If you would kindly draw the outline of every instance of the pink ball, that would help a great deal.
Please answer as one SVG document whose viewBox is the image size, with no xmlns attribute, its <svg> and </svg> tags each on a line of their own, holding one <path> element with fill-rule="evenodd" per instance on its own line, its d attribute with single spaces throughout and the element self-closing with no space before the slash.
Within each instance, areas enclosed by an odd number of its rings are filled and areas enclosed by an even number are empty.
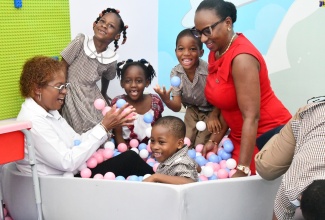
<svg viewBox="0 0 325 220">
<path fill-rule="evenodd" d="M 97 99 L 94 101 L 94 105 L 97 110 L 101 110 L 104 109 L 106 103 L 105 102 L 103 99 Z"/>
<path fill-rule="evenodd" d="M 105 150 L 104 148 L 103 154 L 102 154 L 105 160 L 112 158 L 114 154 L 113 150 L 109 149 L 111 148 L 106 148 Z"/>
<path fill-rule="evenodd" d="M 104 178 L 102 174 L 96 174 L 96 176 L 95 174 L 93 178 L 96 179 L 103 179 Z"/>
<path fill-rule="evenodd" d="M 237 170 L 236 169 L 232 169 L 231 171 L 230 169 L 229 176 L 230 177 L 231 177 L 235 174 Z"/>
<path fill-rule="evenodd" d="M 107 106 L 103 108 L 102 112 L 103 116 L 105 116 L 107 112 L 112 108 L 108 106 Z"/>
<path fill-rule="evenodd" d="M 204 146 L 203 144 L 198 144 L 195 148 L 196 152 L 202 152 L 202 150 Z"/>
<path fill-rule="evenodd" d="M 99 149 L 95 152 L 102 154 L 103 154 L 104 149 L 102 148 Z"/>
<path fill-rule="evenodd" d="M 121 152 L 125 152 L 127 149 L 127 145 L 124 143 L 120 143 L 117 148 L 118 148 L 118 151 Z"/>
<path fill-rule="evenodd" d="M 115 174 L 112 172 L 108 172 L 104 175 L 104 179 L 109 180 L 114 180 L 115 178 Z"/>
<path fill-rule="evenodd" d="M 129 143 L 130 147 L 134 148 L 137 147 L 138 147 L 139 143 L 140 142 L 136 139 L 131 139 Z"/>
<path fill-rule="evenodd" d="M 129 114 L 125 117 L 127 118 L 131 118 L 135 116 L 135 113 L 133 112 Z M 130 111 L 128 108 L 126 109 L 124 109 L 122 113 L 123 114 L 131 112 Z"/>
<path fill-rule="evenodd" d="M 148 158 L 146 162 L 148 163 L 153 162 L 155 163 L 156 162 L 155 159 L 151 158 Z"/>
<path fill-rule="evenodd" d="M 92 173 L 90 169 L 88 168 L 84 168 L 86 169 L 81 170 L 80 174 L 82 178 L 90 178 Z"/>
<path fill-rule="evenodd" d="M 97 160 L 97 164 L 99 164 L 103 162 L 104 160 L 104 159 L 103 155 L 97 152 L 95 155 L 92 156 Z"/>
<path fill-rule="evenodd" d="M 202 181 L 208 181 L 208 178 L 207 177 L 203 175 L 199 175 L 199 179 Z"/>
<path fill-rule="evenodd" d="M 160 163 L 155 163 L 153 167 L 153 170 L 155 173 Z"/>
<path fill-rule="evenodd" d="M 218 179 L 223 179 L 228 178 L 228 173 L 225 169 L 221 169 L 217 171 Z"/>
<path fill-rule="evenodd" d="M 220 167 L 223 169 L 227 168 L 226 160 L 221 160 L 219 163 Z"/>
<path fill-rule="evenodd" d="M 214 171 L 219 171 L 217 170 L 221 169 L 220 165 L 217 163 L 213 163 Z"/>
<path fill-rule="evenodd" d="M 189 138 L 187 137 L 185 137 L 184 140 L 184 144 L 187 144 L 185 145 L 190 146 L 191 144 L 191 142 Z"/>
<path fill-rule="evenodd" d="M 91 168 L 95 168 L 96 167 L 98 163 L 96 158 L 92 157 L 90 157 L 87 161 L 87 167 Z"/>
<path fill-rule="evenodd" d="M 207 162 L 205 166 L 208 166 L 213 168 L 214 170 L 214 163 L 212 162 L 208 162 L 208 164 Z"/>
</svg>

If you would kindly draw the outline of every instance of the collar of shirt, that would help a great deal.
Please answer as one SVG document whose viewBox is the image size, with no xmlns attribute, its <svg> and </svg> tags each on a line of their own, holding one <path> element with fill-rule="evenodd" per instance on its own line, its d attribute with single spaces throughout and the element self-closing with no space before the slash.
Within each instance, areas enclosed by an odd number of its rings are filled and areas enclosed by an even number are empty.
<svg viewBox="0 0 325 220">
<path fill-rule="evenodd" d="M 162 163 L 161 165 L 170 165 L 178 159 L 186 155 L 188 150 L 188 149 L 187 145 L 185 145 L 174 154 Z"/>
<path fill-rule="evenodd" d="M 48 117 L 52 117 L 56 119 L 57 120 L 61 119 L 62 117 L 57 110 L 51 110 L 48 112 L 34 101 L 32 98 L 26 98 L 25 103 L 26 107 L 29 108 L 33 109 L 33 111 L 36 115 L 40 115 L 44 117 L 44 118 Z"/>
<path fill-rule="evenodd" d="M 107 48 L 106 50 L 101 53 L 97 53 L 95 45 L 92 37 L 86 36 L 85 35 L 84 42 L 84 50 L 87 56 L 91 57 L 89 58 L 97 59 L 100 63 L 104 64 L 108 64 L 113 62 L 117 60 L 118 58 L 118 54 L 108 47 Z"/>
</svg>

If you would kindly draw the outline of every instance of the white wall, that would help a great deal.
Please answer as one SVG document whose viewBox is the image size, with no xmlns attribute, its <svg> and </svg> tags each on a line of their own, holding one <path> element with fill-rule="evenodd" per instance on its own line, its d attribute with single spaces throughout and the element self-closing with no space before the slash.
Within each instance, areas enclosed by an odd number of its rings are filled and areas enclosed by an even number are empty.
<svg viewBox="0 0 325 220">
<path fill-rule="evenodd" d="M 90 36 L 93 36 L 93 23 L 101 11 L 107 8 L 114 8 L 120 10 L 120 14 L 125 24 L 129 26 L 127 30 L 127 40 L 125 44 L 121 46 L 117 51 L 120 57 L 118 61 L 125 60 L 129 58 L 136 60 L 143 58 L 147 59 L 155 69 L 158 72 L 158 54 L 157 50 L 158 28 L 158 1 L 154 0 L 142 0 L 138 1 L 122 0 L 105 0 L 107 1 L 99 0 L 70 0 L 70 7 L 71 37 L 73 40 L 78 33 L 83 33 Z M 116 78 L 110 83 L 108 90 L 108 94 L 112 99 L 117 95 L 123 94 L 124 90 L 120 86 L 120 81 Z M 157 76 L 151 84 L 152 85 L 157 85 Z M 153 92 L 152 87 L 150 85 L 147 92 Z M 110 47 L 114 49 L 114 45 L 112 42 Z"/>
</svg>

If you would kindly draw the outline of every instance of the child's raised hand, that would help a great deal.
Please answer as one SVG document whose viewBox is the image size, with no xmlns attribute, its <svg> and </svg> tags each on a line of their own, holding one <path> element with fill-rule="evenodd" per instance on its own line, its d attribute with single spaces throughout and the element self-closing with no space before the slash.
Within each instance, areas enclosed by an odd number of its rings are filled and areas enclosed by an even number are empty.
<svg viewBox="0 0 325 220">
<path fill-rule="evenodd" d="M 170 95 L 172 88 L 171 88 L 167 91 L 164 85 L 162 89 L 161 88 L 158 84 L 153 88 L 156 93 L 160 96 L 163 101 L 164 102 L 168 102 L 170 99 Z"/>
</svg>

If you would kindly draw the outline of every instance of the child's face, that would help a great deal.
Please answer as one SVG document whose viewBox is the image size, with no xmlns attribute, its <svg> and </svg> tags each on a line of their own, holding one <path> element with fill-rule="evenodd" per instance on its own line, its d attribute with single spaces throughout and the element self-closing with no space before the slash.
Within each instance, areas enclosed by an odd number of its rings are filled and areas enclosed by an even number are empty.
<svg viewBox="0 0 325 220">
<path fill-rule="evenodd" d="M 182 148 L 184 143 L 184 139 L 183 138 L 179 139 L 180 138 L 175 137 L 168 127 L 163 126 L 159 125 L 154 125 L 151 132 L 150 145 L 150 147 L 152 151 L 152 155 L 159 163 L 163 162 L 175 153 L 177 152 L 177 150 Z"/>
<path fill-rule="evenodd" d="M 119 29 L 120 24 L 120 20 L 115 13 L 108 13 L 103 16 L 102 17 L 95 26 L 94 29 L 94 34 L 95 36 L 98 40 L 109 41 L 109 43 L 116 39 L 117 40 L 119 39 L 120 35 L 120 27 Z"/>
<path fill-rule="evenodd" d="M 188 70 L 195 70 L 197 68 L 199 60 L 198 60 L 203 54 L 203 50 L 200 50 L 200 49 L 195 38 L 190 36 L 184 36 L 178 39 L 176 50 L 175 48 L 175 51 L 176 55 L 179 62 L 181 64 L 185 71 Z"/>
<path fill-rule="evenodd" d="M 144 71 L 141 67 L 133 65 L 128 67 L 125 72 L 122 80 L 121 81 L 121 86 L 125 91 L 127 95 L 130 99 L 134 101 L 138 100 L 142 98 L 144 89 L 149 85 L 149 81 L 147 80 L 146 80 Z"/>
</svg>

